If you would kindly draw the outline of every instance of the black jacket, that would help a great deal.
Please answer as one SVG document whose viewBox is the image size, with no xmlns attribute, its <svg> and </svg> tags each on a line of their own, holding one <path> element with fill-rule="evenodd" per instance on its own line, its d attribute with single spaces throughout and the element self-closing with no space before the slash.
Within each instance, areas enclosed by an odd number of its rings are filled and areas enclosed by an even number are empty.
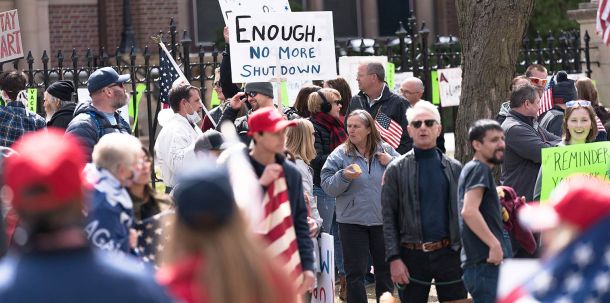
<svg viewBox="0 0 610 303">
<path fill-rule="evenodd" d="M 347 116 L 353 111 L 359 109 L 363 109 L 370 113 L 373 118 L 375 118 L 380 108 L 383 113 L 396 122 L 400 124 L 403 129 L 399 147 L 395 150 L 401 154 L 404 154 L 412 149 L 412 139 L 408 136 L 407 129 L 406 111 L 407 107 L 403 98 L 391 92 L 387 86 L 385 85 L 380 99 L 370 106 L 366 95 L 362 92 L 352 98 L 347 111 L 345 125 L 347 125 Z"/>
<path fill-rule="evenodd" d="M 224 95 L 227 100 L 231 98 L 236 94 L 241 91 L 237 85 L 232 82 L 231 64 L 230 55 L 230 49 L 229 44 L 226 44 L 225 51 L 224 51 L 220 66 L 220 79 L 218 79 Z"/>
<path fill-rule="evenodd" d="M 239 111 L 234 109 L 229 106 L 227 106 L 221 116 L 220 121 L 217 126 L 217 129 L 219 132 L 223 122 L 227 121 L 234 124 L 237 133 L 241 141 L 248 146 L 249 146 L 251 139 L 247 133 L 249 129 L 247 122 L 249 116 L 252 112 L 252 110 L 248 111 L 244 116 L 237 118 Z"/>
<path fill-rule="evenodd" d="M 294 229 L 296 234 L 298 248 L 301 261 L 302 270 L 313 270 L 314 261 L 313 244 L 309 235 L 309 227 L 307 221 L 308 210 L 304 198 L 301 175 L 296 166 L 281 155 L 276 155 L 276 162 L 282 165 L 284 172 L 288 190 Z M 249 156 L 252 165 L 258 177 L 262 176 L 265 167 Z"/>
<path fill-rule="evenodd" d="M 94 145 L 96 144 L 103 135 L 116 132 L 131 134 L 131 130 L 128 123 L 115 111 L 114 116 L 117 122 L 117 125 L 112 125 L 104 115 L 104 114 L 94 107 L 89 103 L 80 103 L 75 110 L 73 119 L 69 124 L 66 130 L 66 133 L 70 133 L 79 137 L 81 143 L 84 148 L 89 161 L 90 161 Z"/>
<path fill-rule="evenodd" d="M 314 145 L 316 152 L 316 157 L 312 160 L 310 165 L 314 172 L 313 181 L 314 185 L 320 187 L 321 181 L 320 173 L 325 163 L 327 158 L 333 150 L 330 147 L 330 131 L 322 125 L 318 124 L 312 119 L 308 118 L 309 121 L 313 124 L 315 132 L 315 140 Z"/>
<path fill-rule="evenodd" d="M 68 125 L 72 120 L 74 116 L 74 112 L 76 108 L 76 103 L 70 102 L 63 106 L 56 112 L 52 115 L 51 119 L 47 123 L 47 127 L 56 127 L 66 129 Z"/>
<path fill-rule="evenodd" d="M 391 261 L 400 257 L 400 243 L 423 243 L 423 233 L 421 224 L 419 190 L 419 173 L 414 151 L 412 150 L 391 162 L 386 169 L 384 179 L 381 196 L 386 261 Z M 456 250 L 461 247 L 460 240 L 457 187 L 462 165 L 457 161 L 439 152 L 441 159 L 441 164 L 449 184 L 449 195 L 450 201 L 448 210 L 450 239 L 452 248 Z"/>
</svg>

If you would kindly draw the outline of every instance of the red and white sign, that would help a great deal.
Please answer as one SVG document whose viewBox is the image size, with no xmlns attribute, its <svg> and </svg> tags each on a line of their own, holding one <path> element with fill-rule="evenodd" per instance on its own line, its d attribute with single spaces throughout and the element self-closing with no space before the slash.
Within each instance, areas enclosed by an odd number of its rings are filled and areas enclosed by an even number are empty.
<svg viewBox="0 0 610 303">
<path fill-rule="evenodd" d="M 0 13 L 0 62 L 4 62 L 24 57 L 18 14 L 17 10 L 12 10 Z"/>
</svg>

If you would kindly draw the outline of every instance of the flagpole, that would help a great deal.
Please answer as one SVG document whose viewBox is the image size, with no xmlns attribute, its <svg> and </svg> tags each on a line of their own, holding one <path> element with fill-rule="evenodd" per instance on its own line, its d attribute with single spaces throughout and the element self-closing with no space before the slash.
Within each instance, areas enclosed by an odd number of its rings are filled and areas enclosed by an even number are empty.
<svg viewBox="0 0 610 303">
<path fill-rule="evenodd" d="M 162 50 L 164 51 L 168 58 L 170 62 L 179 75 L 179 79 L 183 79 L 182 80 L 190 85 L 190 83 L 181 70 L 178 65 L 168 51 L 163 42 L 160 41 L 159 44 Z M 202 107 L 206 115 L 213 125 L 214 129 L 215 128 L 217 127 L 217 123 L 215 121 L 211 116 L 204 103 Z"/>
</svg>

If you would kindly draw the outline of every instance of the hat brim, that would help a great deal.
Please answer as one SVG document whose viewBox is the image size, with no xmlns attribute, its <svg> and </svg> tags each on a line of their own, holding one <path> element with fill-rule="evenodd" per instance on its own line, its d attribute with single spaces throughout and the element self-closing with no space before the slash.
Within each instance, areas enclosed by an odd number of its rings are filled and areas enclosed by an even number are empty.
<svg viewBox="0 0 610 303">
<path fill-rule="evenodd" d="M 116 82 L 114 83 L 123 83 L 127 81 L 131 78 L 130 74 L 122 74 L 124 75 L 119 75 L 119 76 Z"/>
<path fill-rule="evenodd" d="M 518 214 L 519 221 L 521 225 L 527 228 L 532 231 L 545 231 L 553 228 L 559 225 L 560 221 L 559 216 L 553 207 L 549 202 L 545 204 L 527 204 L 521 208 Z"/>
</svg>

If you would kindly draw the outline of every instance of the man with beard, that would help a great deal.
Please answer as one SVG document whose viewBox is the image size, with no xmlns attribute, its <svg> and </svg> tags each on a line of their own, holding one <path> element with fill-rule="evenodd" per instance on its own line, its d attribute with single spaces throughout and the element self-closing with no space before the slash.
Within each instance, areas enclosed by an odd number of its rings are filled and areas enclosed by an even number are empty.
<svg viewBox="0 0 610 303">
<path fill-rule="evenodd" d="M 71 120 L 73 119 L 76 106 L 76 103 L 72 101 L 72 95 L 75 91 L 74 85 L 72 81 L 64 80 L 60 80 L 50 85 L 44 93 L 44 108 L 46 113 L 47 123 L 47 127 L 58 127 L 64 129 L 66 129 Z"/>
<path fill-rule="evenodd" d="M 440 116 L 437 107 L 426 101 L 417 103 L 407 111 L 408 131 L 413 141 L 413 149 L 389 164 L 386 170 L 382 192 L 382 207 L 384 238 L 386 250 L 386 259 L 390 264 L 392 282 L 406 285 L 403 289 L 399 289 L 399 295 L 402 302 L 427 302 L 431 286 L 417 283 L 410 283 L 410 277 L 430 283 L 433 279 L 437 282 L 458 281 L 454 283 L 435 286 L 441 302 L 467 299 L 466 289 L 461 281 L 462 271 L 460 267 L 460 249 L 459 218 L 457 200 L 457 183 L 462 168 L 459 162 L 443 154 L 437 146 L 437 138 L 441 132 Z"/>
<path fill-rule="evenodd" d="M 499 266 L 505 256 L 510 255 L 508 244 L 503 235 L 501 208 L 492 171 L 495 165 L 501 164 L 504 156 L 505 143 L 502 127 L 494 120 L 483 119 L 476 121 L 469 131 L 469 141 L 475 152 L 473 160 L 467 163 L 463 168 L 459 178 L 458 187 L 458 197 L 461 210 L 461 217 L 460 224 L 463 248 L 461 253 L 462 267 L 464 271 L 463 280 L 465 285 L 475 302 L 495 302 L 499 270 Z"/>
<path fill-rule="evenodd" d="M 87 83 L 87 87 L 91 97 L 91 102 L 85 102 L 78 105 L 74 113 L 75 117 L 69 124 L 65 133 L 70 133 L 79 137 L 87 155 L 87 160 L 90 161 L 93 147 L 103 135 L 116 132 L 131 134 L 130 126 L 119 114 L 117 110 L 127 104 L 128 97 L 123 85 L 130 78 L 130 74 L 120 75 L 111 67 L 104 67 L 93 72 L 90 76 Z"/>
</svg>

